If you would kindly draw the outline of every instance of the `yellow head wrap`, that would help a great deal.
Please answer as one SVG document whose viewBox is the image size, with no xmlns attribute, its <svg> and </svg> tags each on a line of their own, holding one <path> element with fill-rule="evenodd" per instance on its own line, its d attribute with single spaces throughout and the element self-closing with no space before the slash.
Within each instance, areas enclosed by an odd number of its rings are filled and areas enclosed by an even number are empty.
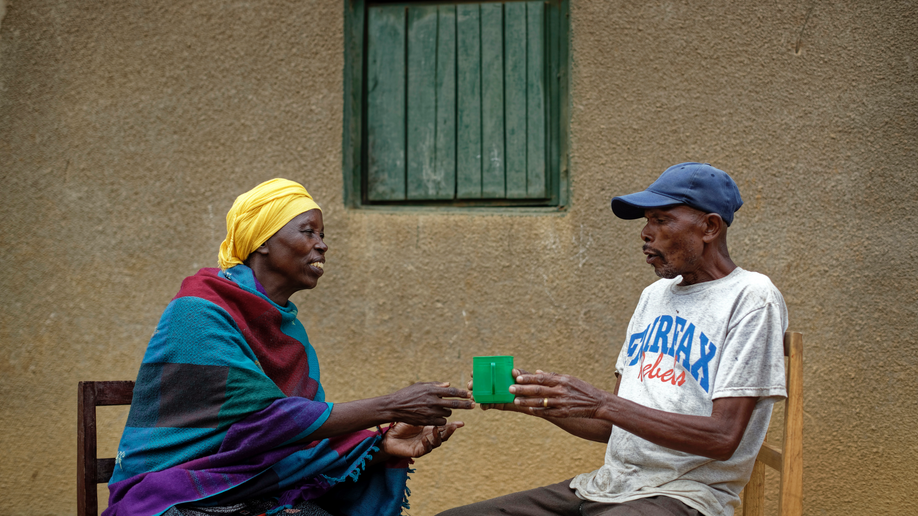
<svg viewBox="0 0 918 516">
<path fill-rule="evenodd" d="M 254 251 L 291 220 L 302 213 L 314 209 L 321 209 L 304 187 L 298 183 L 285 179 L 276 178 L 260 184 L 253 189 L 237 197 L 232 207 L 227 214 L 227 237 L 221 244 L 218 257 L 220 268 L 224 270 L 240 264 Z"/>
</svg>

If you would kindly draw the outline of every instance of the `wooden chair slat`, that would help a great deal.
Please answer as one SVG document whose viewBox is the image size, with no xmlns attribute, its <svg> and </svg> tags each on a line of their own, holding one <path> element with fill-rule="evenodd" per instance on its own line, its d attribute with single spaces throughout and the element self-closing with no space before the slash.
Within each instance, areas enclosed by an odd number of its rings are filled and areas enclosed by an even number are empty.
<svg viewBox="0 0 918 516">
<path fill-rule="evenodd" d="M 96 382 L 96 406 L 129 405 L 132 400 L 134 385 L 134 381 L 109 381 L 107 382 Z M 98 386 L 104 383 L 103 387 Z"/>
<path fill-rule="evenodd" d="M 782 469 L 782 464 L 783 460 L 782 455 L 782 450 L 765 442 L 761 447 L 756 460 L 762 462 L 769 467 L 779 471 Z"/>
<path fill-rule="evenodd" d="M 95 482 L 98 483 L 107 483 L 111 478 L 115 468 L 116 462 L 114 458 L 110 458 L 106 459 L 97 459 L 97 468 Z"/>
</svg>

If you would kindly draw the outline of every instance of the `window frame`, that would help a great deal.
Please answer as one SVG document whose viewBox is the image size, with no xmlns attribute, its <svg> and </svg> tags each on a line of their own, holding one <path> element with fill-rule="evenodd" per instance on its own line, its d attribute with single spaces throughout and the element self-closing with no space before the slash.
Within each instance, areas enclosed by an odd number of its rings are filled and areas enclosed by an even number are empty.
<svg viewBox="0 0 918 516">
<path fill-rule="evenodd" d="M 563 212 L 569 210 L 569 129 L 570 109 L 569 86 L 569 0 L 547 0 L 548 44 L 549 74 L 546 97 L 549 102 L 547 128 L 549 132 L 546 171 L 549 178 L 549 198 L 545 200 L 515 199 L 480 199 L 369 201 L 367 193 L 366 182 L 367 146 L 364 136 L 366 132 L 366 75 L 365 50 L 367 9 L 371 6 L 385 3 L 434 5 L 448 3 L 455 4 L 467 2 L 385 1 L 345 0 L 345 32 L 343 142 L 342 146 L 343 156 L 344 203 L 347 208 L 391 211 L 408 210 L 452 211 L 457 210 L 468 212 L 488 211 L 492 208 L 504 213 L 529 212 Z"/>
</svg>

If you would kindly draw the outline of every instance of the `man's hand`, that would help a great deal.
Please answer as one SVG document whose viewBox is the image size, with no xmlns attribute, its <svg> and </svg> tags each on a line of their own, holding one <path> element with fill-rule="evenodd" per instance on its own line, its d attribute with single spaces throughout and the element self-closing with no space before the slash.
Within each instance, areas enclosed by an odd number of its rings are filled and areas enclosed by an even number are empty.
<svg viewBox="0 0 918 516">
<path fill-rule="evenodd" d="M 553 418 L 595 418 L 597 412 L 611 394 L 601 390 L 586 382 L 572 376 L 537 370 L 535 374 L 522 373 L 516 376 L 516 384 L 510 387 L 510 392 L 516 395 L 514 402 L 518 410 L 522 409 L 534 415 Z"/>
<path fill-rule="evenodd" d="M 575 436 L 594 441 L 604 443 L 608 441 L 613 426 L 611 422 L 599 419 L 586 419 L 576 418 L 559 405 L 560 401 L 550 402 L 549 407 L 556 413 L 562 413 L 562 416 L 556 416 L 543 406 L 545 397 L 528 398 L 525 403 L 517 389 L 522 390 L 530 389 L 536 386 L 547 387 L 537 383 L 533 385 L 522 385 L 518 384 L 510 387 L 517 397 L 514 403 L 496 404 L 479 404 L 483 410 L 494 409 L 528 414 L 543 418 Z M 541 376 L 553 376 L 537 369 L 535 376 L 523 370 L 515 368 L 512 373 L 517 380 Z M 581 381 L 577 381 L 601 393 L 603 392 Z M 469 380 L 468 387 L 469 391 L 473 390 L 473 382 Z M 534 402 L 538 404 L 539 408 L 532 406 Z"/>
<path fill-rule="evenodd" d="M 387 431 L 380 444 L 381 451 L 389 456 L 413 458 L 417 458 L 427 454 L 448 440 L 451 435 L 459 428 L 464 426 L 464 422 L 455 422 L 440 426 L 416 426 L 403 423 L 396 423 Z"/>
<path fill-rule="evenodd" d="M 492 409 L 504 411 L 511 411 L 529 413 L 527 409 L 518 406 L 513 403 L 490 404 L 478 403 L 482 410 L 487 410 Z M 520 369 L 515 368 L 510 372 L 515 378 L 521 375 L 528 373 Z M 468 381 L 467 387 L 468 391 L 473 392 L 473 378 Z"/>
</svg>

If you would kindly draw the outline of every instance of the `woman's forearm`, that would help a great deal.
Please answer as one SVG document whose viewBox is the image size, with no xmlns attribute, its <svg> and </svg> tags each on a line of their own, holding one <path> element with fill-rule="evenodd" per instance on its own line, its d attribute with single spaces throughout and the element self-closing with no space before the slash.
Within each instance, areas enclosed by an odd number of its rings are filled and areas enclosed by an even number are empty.
<svg viewBox="0 0 918 516">
<path fill-rule="evenodd" d="M 383 397 L 379 397 L 340 403 L 335 403 L 326 421 L 317 429 L 303 440 L 307 442 L 316 441 L 370 428 L 391 422 L 381 402 Z"/>
<path fill-rule="evenodd" d="M 340 403 L 335 403 L 327 420 L 306 439 L 313 441 L 357 431 L 392 422 L 401 422 L 417 426 L 442 426 L 447 424 L 447 419 L 452 413 L 452 409 L 470 409 L 474 407 L 470 391 L 448 387 L 450 383 L 436 382 L 423 382 L 411 385 L 393 393 L 378 397 Z"/>
</svg>

